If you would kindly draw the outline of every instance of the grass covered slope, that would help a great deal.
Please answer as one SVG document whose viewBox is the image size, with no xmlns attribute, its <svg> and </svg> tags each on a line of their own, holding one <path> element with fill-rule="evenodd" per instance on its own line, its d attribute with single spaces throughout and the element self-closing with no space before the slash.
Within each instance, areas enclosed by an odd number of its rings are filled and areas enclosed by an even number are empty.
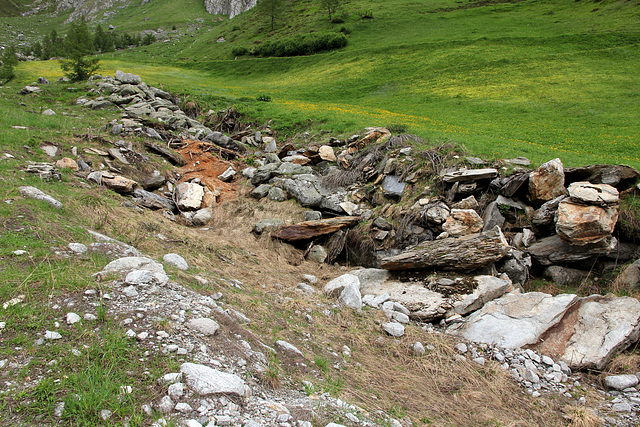
<svg viewBox="0 0 640 427">
<path fill-rule="evenodd" d="M 337 15 L 345 22 L 332 24 L 318 3 L 299 1 L 292 4 L 278 18 L 274 32 L 270 30 L 270 20 L 259 7 L 229 20 L 204 14 L 193 33 L 168 42 L 108 55 L 105 59 L 118 61 L 117 66 L 142 74 L 145 79 L 204 100 L 213 95 L 236 100 L 268 94 L 274 102 L 241 104 L 242 109 L 260 120 L 274 119 L 274 127 L 292 133 L 310 126 L 340 133 L 374 125 L 398 127 L 431 139 L 454 139 L 465 144 L 473 154 L 491 157 L 528 156 L 537 163 L 559 156 L 569 166 L 591 163 L 627 163 L 640 168 L 640 156 L 635 147 L 640 130 L 638 93 L 640 56 L 637 2 L 612 0 L 598 1 L 466 1 L 422 0 L 413 2 L 350 0 Z M 232 57 L 233 48 L 254 46 L 299 34 L 337 32 L 348 31 L 349 45 L 340 50 L 311 56 L 287 58 Z M 154 23 L 180 21 L 181 14 L 194 12 L 197 5 L 191 3 L 168 16 L 165 3 L 148 2 L 141 16 L 131 8 L 118 18 L 120 28 L 128 28 L 136 17 L 144 16 Z M 28 69 L 42 65 L 26 64 L 23 76 L 38 77 Z M 374 19 L 361 18 L 369 13 Z M 216 43 L 221 36 L 227 41 Z"/>
</svg>

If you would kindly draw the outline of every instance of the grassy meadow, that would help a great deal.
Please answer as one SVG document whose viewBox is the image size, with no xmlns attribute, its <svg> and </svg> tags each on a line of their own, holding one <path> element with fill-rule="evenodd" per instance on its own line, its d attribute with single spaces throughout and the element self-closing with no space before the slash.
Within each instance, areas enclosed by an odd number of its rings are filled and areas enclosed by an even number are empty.
<svg viewBox="0 0 640 427">
<path fill-rule="evenodd" d="M 434 141 L 452 139 L 464 144 L 471 153 L 495 159 L 524 155 L 538 163 L 560 156 L 567 165 L 595 163 L 626 163 L 640 168 L 640 155 L 636 147 L 640 130 L 640 97 L 636 88 L 640 86 L 640 31 L 637 26 L 640 9 L 634 1 L 577 2 L 573 1 L 461 2 L 426 0 L 408 3 L 399 0 L 366 2 L 354 0 L 346 4 L 339 14 L 344 23 L 331 23 L 319 5 L 301 1 L 290 7 L 272 33 L 263 11 L 253 10 L 229 20 L 207 15 L 194 0 L 167 19 L 170 2 L 144 4 L 141 16 L 148 17 L 149 28 L 168 27 L 173 18 L 179 27 L 189 21 L 191 34 L 145 47 L 103 55 L 103 75 L 118 68 L 140 74 L 144 80 L 215 106 L 232 103 L 258 121 L 273 119 L 272 126 L 289 135 L 302 130 L 330 129 L 334 134 L 353 132 L 367 126 L 392 126 Z M 232 57 L 230 50 L 298 33 L 336 31 L 345 28 L 349 33 L 349 45 L 343 50 L 303 57 L 277 58 Z M 50 78 L 60 75 L 56 63 L 22 63 L 18 71 L 20 84 L 42 75 Z M 126 9 L 120 17 L 122 28 L 132 29 L 133 8 Z M 268 95 L 274 100 L 269 103 L 253 101 L 260 95 Z M 373 15 L 373 19 L 362 19 L 365 10 Z M 201 12 L 203 20 L 192 21 Z M 215 43 L 221 35 L 227 41 Z"/>
</svg>

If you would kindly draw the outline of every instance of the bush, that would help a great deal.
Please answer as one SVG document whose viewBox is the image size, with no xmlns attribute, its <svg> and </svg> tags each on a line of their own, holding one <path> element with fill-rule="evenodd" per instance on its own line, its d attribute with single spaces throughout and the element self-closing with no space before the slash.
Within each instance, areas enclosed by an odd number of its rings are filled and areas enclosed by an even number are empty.
<svg viewBox="0 0 640 427">
<path fill-rule="evenodd" d="M 259 101 L 266 102 L 271 102 L 272 100 L 271 96 L 267 95 L 261 95 L 256 98 L 258 102 Z"/>
<path fill-rule="evenodd" d="M 350 28 L 345 26 L 342 26 L 339 31 L 339 32 L 344 34 L 347 35 L 351 34 L 351 32 L 352 32 Z"/>
<path fill-rule="evenodd" d="M 249 52 L 249 50 L 245 47 L 234 47 L 232 50 L 232 55 L 237 57 L 238 56 L 244 56 L 248 54 Z"/>
<path fill-rule="evenodd" d="M 331 20 L 332 23 L 336 24 L 340 24 L 345 22 L 343 18 L 339 17 L 333 17 Z"/>
<path fill-rule="evenodd" d="M 364 19 L 374 19 L 374 16 L 372 11 L 364 11 L 360 13 L 361 18 Z"/>
<path fill-rule="evenodd" d="M 319 52 L 332 50 L 341 48 L 347 45 L 348 41 L 344 34 L 326 33 L 328 34 L 318 34 L 300 35 L 290 38 L 272 42 L 268 41 L 256 47 L 253 52 L 254 55 L 264 57 L 276 57 L 295 56 L 310 55 Z"/>
</svg>

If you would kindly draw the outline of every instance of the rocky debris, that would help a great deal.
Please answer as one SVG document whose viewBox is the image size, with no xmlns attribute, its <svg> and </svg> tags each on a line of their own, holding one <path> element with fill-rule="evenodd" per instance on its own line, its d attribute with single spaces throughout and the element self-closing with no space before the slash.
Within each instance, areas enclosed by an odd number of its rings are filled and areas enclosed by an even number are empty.
<svg viewBox="0 0 640 427">
<path fill-rule="evenodd" d="M 256 0 L 206 0 L 204 1 L 206 11 L 211 14 L 219 14 L 228 15 L 230 19 L 239 14 L 253 8 L 256 4 Z"/>
<path fill-rule="evenodd" d="M 18 92 L 18 93 L 22 95 L 26 95 L 35 93 L 39 93 L 43 91 L 42 89 L 36 86 L 28 85 L 27 85 Z"/>
<path fill-rule="evenodd" d="M 60 209 L 63 207 L 62 203 L 38 189 L 34 187 L 30 186 L 20 186 L 19 191 L 21 196 L 27 198 L 44 201 L 54 207 Z"/>
<path fill-rule="evenodd" d="M 125 276 L 132 271 L 137 270 L 146 270 L 152 272 L 154 278 L 158 284 L 163 285 L 167 283 L 169 279 L 164 270 L 163 265 L 147 257 L 123 257 L 115 260 L 106 265 L 100 273 L 103 276 L 113 273 L 119 273 Z"/>
<path fill-rule="evenodd" d="M 611 254 L 616 250 L 618 243 L 616 239 L 612 237 L 603 239 L 597 243 L 581 245 L 580 246 L 572 245 L 566 242 L 558 235 L 554 235 L 539 240 L 528 248 L 528 253 L 540 264 L 544 266 L 555 265 L 560 265 L 587 260 L 594 259 L 600 256 Z"/>
<path fill-rule="evenodd" d="M 54 179 L 61 182 L 62 177 L 60 171 L 56 168 L 54 164 L 47 163 L 41 162 L 29 162 L 24 172 L 37 174 L 40 179 L 47 181 Z"/>
<path fill-rule="evenodd" d="M 173 164 L 179 166 L 183 166 L 187 163 L 185 159 L 180 155 L 171 149 L 167 147 L 162 146 L 149 141 L 145 141 L 144 143 L 146 147 L 155 152 L 160 154 L 169 160 Z"/>
<path fill-rule="evenodd" d="M 476 289 L 470 294 L 462 296 L 462 300 L 456 301 L 453 305 L 453 311 L 460 315 L 465 315 L 481 308 L 488 302 L 500 297 L 509 291 L 512 287 L 511 281 L 491 276 L 477 276 L 473 278 L 477 283 Z"/>
<path fill-rule="evenodd" d="M 451 237 L 422 243 L 398 255 L 383 258 L 379 264 L 383 269 L 396 270 L 439 268 L 446 270 L 467 271 L 478 269 L 503 258 L 507 253 L 509 246 L 499 227 L 489 231 L 465 236 L 459 238 Z"/>
</svg>

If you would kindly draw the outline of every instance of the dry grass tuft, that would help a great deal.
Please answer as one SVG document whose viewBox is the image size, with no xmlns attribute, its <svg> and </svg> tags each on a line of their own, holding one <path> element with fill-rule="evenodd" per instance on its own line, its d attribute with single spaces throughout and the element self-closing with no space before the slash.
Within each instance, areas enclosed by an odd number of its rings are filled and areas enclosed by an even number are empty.
<svg viewBox="0 0 640 427">
<path fill-rule="evenodd" d="M 592 410 L 586 407 L 582 406 L 567 406 L 562 410 L 565 412 L 566 416 L 569 421 L 569 426 L 574 427 L 594 427 L 601 426 L 603 423 L 602 419 L 595 414 Z"/>
<path fill-rule="evenodd" d="M 634 374 L 640 371 L 640 354 L 633 352 L 626 352 L 616 356 L 609 364 L 606 369 L 606 373 L 603 373 L 602 376 L 606 375 L 617 374 Z"/>
</svg>

